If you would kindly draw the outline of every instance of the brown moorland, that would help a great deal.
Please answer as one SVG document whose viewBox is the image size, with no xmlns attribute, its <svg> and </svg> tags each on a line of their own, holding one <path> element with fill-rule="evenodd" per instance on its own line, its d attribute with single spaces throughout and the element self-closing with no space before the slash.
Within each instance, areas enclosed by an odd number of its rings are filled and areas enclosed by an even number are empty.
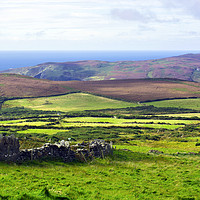
<svg viewBox="0 0 200 200">
<path fill-rule="evenodd" d="M 37 79 L 30 77 L 20 75 L 12 74 L 0 74 L 0 96 L 9 97 L 34 97 L 49 96 L 63 94 L 79 90 L 79 91 L 88 92 L 94 94 L 101 95 L 113 98 L 120 99 L 128 101 L 143 101 L 176 98 L 200 97 L 200 83 L 170 79 L 137 79 L 115 80 L 93 81 L 53 81 L 47 80 Z"/>
<path fill-rule="evenodd" d="M 37 79 L 30 77 L 20 75 L 12 74 L 0 74 L 0 96 L 7 97 L 33 97 L 48 96 L 61 94 L 65 93 L 70 92 L 70 90 L 60 85 L 53 82 L 53 81 Z"/>
<path fill-rule="evenodd" d="M 60 84 L 82 91 L 105 96 L 124 100 L 131 101 L 147 101 L 163 99 L 183 98 L 194 97 L 200 97 L 200 83 L 170 79 L 126 79 L 124 80 L 115 80 L 93 81 L 78 81 L 60 82 Z"/>
</svg>

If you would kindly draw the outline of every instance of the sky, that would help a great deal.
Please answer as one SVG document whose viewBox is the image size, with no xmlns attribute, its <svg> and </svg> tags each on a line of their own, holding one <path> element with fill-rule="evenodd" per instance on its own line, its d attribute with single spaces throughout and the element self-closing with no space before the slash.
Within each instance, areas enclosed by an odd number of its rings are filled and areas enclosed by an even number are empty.
<svg viewBox="0 0 200 200">
<path fill-rule="evenodd" d="M 0 1 L 0 50 L 200 50 L 200 0 L 5 0 Z"/>
</svg>

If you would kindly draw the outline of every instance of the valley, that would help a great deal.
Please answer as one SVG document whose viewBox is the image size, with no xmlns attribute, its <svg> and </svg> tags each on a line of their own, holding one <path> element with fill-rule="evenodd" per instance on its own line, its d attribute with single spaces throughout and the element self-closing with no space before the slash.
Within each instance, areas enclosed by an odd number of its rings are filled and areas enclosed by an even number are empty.
<svg viewBox="0 0 200 200">
<path fill-rule="evenodd" d="M 199 199 L 199 192 L 200 122 L 199 114 L 200 100 L 199 83 L 170 79 L 109 80 L 105 81 L 54 81 L 37 79 L 25 76 L 10 74 L 0 74 L 1 99 L 0 122 L 0 135 L 14 135 L 19 138 L 21 149 L 28 149 L 40 147 L 45 143 L 53 143 L 63 140 L 70 140 L 70 145 L 90 141 L 94 139 L 102 139 L 108 142 L 113 141 L 113 155 L 103 159 L 97 158 L 83 162 L 64 163 L 59 160 L 41 160 L 22 163 L 10 163 L 0 162 L 0 199 L 121 199 Z"/>
</svg>

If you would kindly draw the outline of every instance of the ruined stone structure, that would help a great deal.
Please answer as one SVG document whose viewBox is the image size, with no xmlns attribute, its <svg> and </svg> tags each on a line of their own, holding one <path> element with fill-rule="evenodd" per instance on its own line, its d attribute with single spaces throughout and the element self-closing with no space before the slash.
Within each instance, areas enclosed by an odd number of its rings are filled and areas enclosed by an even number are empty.
<svg viewBox="0 0 200 200">
<path fill-rule="evenodd" d="M 48 144 L 44 144 L 42 147 L 38 148 L 21 150 L 18 155 L 17 159 L 15 160 L 20 162 L 22 161 L 33 160 L 52 159 L 60 159 L 66 162 L 69 162 L 74 160 L 75 156 L 74 152 L 71 150 L 69 146 L 65 146 L 60 144 L 54 144 L 46 143 Z"/>
<path fill-rule="evenodd" d="M 111 154 L 112 154 L 112 144 L 109 144 L 104 141 L 105 140 L 99 140 L 97 139 L 93 141 L 89 144 L 89 150 L 92 154 L 95 157 L 99 157 L 104 158 L 104 156 Z"/>
<path fill-rule="evenodd" d="M 70 162 L 76 160 L 87 162 L 88 159 L 92 159 L 95 157 L 99 157 L 103 158 L 107 155 L 112 154 L 112 145 L 109 144 L 102 140 L 95 140 L 90 143 L 84 143 L 84 142 L 80 144 L 79 143 L 70 147 L 69 142 L 63 140 L 59 143 L 52 144 L 48 143 L 44 144 L 42 147 L 38 148 L 31 149 L 19 150 L 20 145 L 18 139 L 13 136 L 4 136 L 0 135 L 0 161 L 5 161 L 20 162 L 32 160 L 53 159 L 59 159 L 65 162 Z"/>
<path fill-rule="evenodd" d="M 4 160 L 8 159 L 8 160 L 12 157 L 16 157 L 16 155 L 18 155 L 20 151 L 19 152 L 19 147 L 20 147 L 18 139 L 17 139 L 13 136 L 2 136 L 0 133 L 0 160 Z"/>
</svg>

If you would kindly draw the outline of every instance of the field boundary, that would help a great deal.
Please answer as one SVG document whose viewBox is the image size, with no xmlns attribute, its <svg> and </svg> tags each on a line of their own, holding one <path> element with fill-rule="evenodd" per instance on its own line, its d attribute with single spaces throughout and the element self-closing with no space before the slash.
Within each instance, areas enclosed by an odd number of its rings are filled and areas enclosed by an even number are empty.
<svg viewBox="0 0 200 200">
<path fill-rule="evenodd" d="M 179 100 L 184 99 L 182 100 L 187 99 L 200 99 L 200 97 L 178 97 L 176 98 L 167 98 L 152 100 L 141 101 L 138 103 L 142 103 L 155 102 L 159 101 L 172 100 L 177 100 L 181 99 Z"/>
</svg>

